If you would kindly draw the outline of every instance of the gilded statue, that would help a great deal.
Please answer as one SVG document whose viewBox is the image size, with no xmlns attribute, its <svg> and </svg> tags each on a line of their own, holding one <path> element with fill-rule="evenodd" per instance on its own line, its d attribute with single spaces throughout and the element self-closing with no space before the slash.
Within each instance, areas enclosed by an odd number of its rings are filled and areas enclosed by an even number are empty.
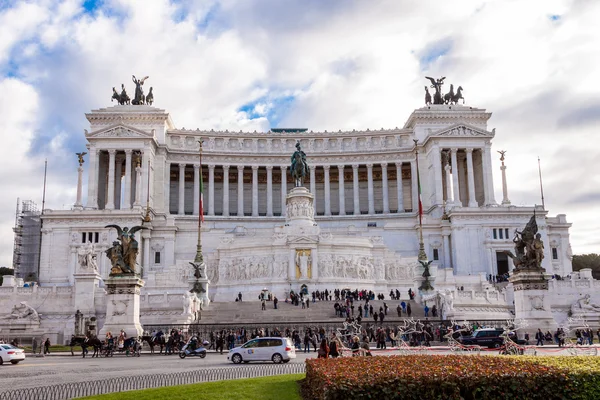
<svg viewBox="0 0 600 400">
<path fill-rule="evenodd" d="M 86 152 L 79 152 L 81 153 L 76 153 L 76 154 L 78 157 L 79 166 L 82 166 L 84 162 L 84 160 L 83 156 L 84 156 L 88 153 Z"/>
<path fill-rule="evenodd" d="M 139 244 L 135 238 L 135 233 L 142 229 L 146 229 L 146 227 L 140 226 L 135 226 L 131 228 L 125 227 L 122 228 L 117 225 L 108 225 L 104 228 L 116 228 L 118 235 L 118 241 L 114 241 L 112 247 L 105 251 L 106 255 L 110 259 L 112 267 L 110 275 L 125 274 L 135 274 L 135 269 L 137 261 L 137 256 L 139 252 Z"/>
</svg>

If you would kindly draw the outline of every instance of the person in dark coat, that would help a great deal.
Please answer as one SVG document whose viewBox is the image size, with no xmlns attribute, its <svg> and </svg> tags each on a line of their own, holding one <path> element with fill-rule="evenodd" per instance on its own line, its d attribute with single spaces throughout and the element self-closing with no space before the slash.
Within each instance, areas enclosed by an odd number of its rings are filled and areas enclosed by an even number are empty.
<svg viewBox="0 0 600 400">
<path fill-rule="evenodd" d="M 412 312 L 410 304 L 407 304 L 407 308 L 406 311 L 409 318 L 411 317 L 411 314 Z"/>
</svg>

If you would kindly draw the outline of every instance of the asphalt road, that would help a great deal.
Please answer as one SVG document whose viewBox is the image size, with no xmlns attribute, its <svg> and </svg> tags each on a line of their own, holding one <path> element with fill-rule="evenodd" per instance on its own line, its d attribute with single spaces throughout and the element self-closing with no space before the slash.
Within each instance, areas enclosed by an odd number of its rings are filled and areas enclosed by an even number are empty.
<svg viewBox="0 0 600 400">
<path fill-rule="evenodd" d="M 192 369 L 211 368 L 241 368 L 227 361 L 227 354 L 218 354 L 210 352 L 205 359 L 196 357 L 181 359 L 176 355 L 167 356 L 144 353 L 139 357 L 128 357 L 117 353 L 113 358 L 82 358 L 80 354 L 75 356 L 65 355 L 52 355 L 44 357 L 34 357 L 28 354 L 25 360 L 16 365 L 6 363 L 0 367 L 0 392 L 10 390 L 67 383 L 106 379 L 129 375 L 147 375 L 182 372 Z M 315 352 L 306 354 L 298 352 L 297 358 L 289 363 L 303 363 L 307 358 L 317 357 Z"/>
<path fill-rule="evenodd" d="M 144 351 L 140 357 L 128 357 L 122 354 L 116 354 L 111 358 L 82 358 L 80 354 L 73 356 L 63 353 L 59 355 L 54 354 L 46 357 L 34 357 L 28 353 L 26 360 L 16 365 L 6 363 L 0 367 L 0 392 L 4 391 L 65 383 L 70 383 L 119 377 L 129 375 L 149 375 L 182 372 L 192 369 L 215 368 L 239 368 L 243 366 L 233 364 L 227 361 L 227 352 L 221 355 L 210 351 L 205 359 L 196 357 L 181 359 L 176 355 L 152 355 Z M 552 346 L 545 346 L 538 349 L 538 355 L 567 355 L 568 351 Z M 303 363 L 308 358 L 315 358 L 318 354 L 314 352 L 309 353 L 297 352 L 297 358 L 290 363 Z M 449 354 L 448 348 L 434 347 L 430 350 L 426 350 L 423 354 Z M 400 354 L 397 350 L 378 351 L 373 349 L 374 355 L 383 355 Z M 498 351 L 482 351 L 481 354 L 490 355 L 498 354 Z"/>
</svg>

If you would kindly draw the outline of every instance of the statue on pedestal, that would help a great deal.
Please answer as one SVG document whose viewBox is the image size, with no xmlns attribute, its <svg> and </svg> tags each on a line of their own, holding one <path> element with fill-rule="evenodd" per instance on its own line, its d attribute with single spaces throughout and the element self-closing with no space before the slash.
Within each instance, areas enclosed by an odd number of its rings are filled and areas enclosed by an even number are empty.
<svg viewBox="0 0 600 400">
<path fill-rule="evenodd" d="M 146 98 L 143 92 L 143 85 L 145 80 L 149 78 L 149 76 L 147 76 L 141 79 L 136 79 L 135 75 L 132 75 L 132 79 L 136 86 L 134 99 L 130 102 L 134 105 L 141 105 L 145 104 Z"/>
<path fill-rule="evenodd" d="M 78 255 L 78 259 L 80 267 L 84 270 L 89 270 L 97 272 L 97 258 L 94 243 L 88 242 L 79 248 Z"/>
<path fill-rule="evenodd" d="M 113 242 L 113 246 L 104 252 L 111 261 L 112 268 L 109 276 L 124 274 L 134 275 L 137 262 L 137 257 L 139 250 L 139 244 L 134 236 L 135 232 L 147 228 L 142 226 L 135 226 L 131 228 L 126 227 L 122 228 L 117 225 L 108 225 L 104 228 L 114 227 L 118 233 L 117 239 L 121 242 L 117 241 Z"/>
<path fill-rule="evenodd" d="M 544 257 L 544 246 L 539 233 L 537 223 L 534 214 L 521 233 L 515 229 L 515 236 L 513 240 L 515 244 L 515 254 L 509 251 L 504 251 L 512 259 L 516 270 L 523 269 L 541 269 L 541 263 Z"/>
<path fill-rule="evenodd" d="M 295 187 L 301 187 L 303 183 L 305 176 L 309 173 L 309 169 L 308 165 L 306 161 L 306 155 L 301 149 L 300 142 L 296 142 L 296 150 L 291 157 L 291 161 L 290 172 L 295 181 Z"/>
<path fill-rule="evenodd" d="M 422 277 L 425 278 L 425 279 L 420 286 L 419 289 L 420 290 L 424 291 L 433 290 L 433 288 L 429 280 L 429 278 L 431 275 L 429 271 L 430 264 L 434 261 L 427 261 L 419 260 L 419 263 L 423 266 L 424 270 Z"/>
</svg>

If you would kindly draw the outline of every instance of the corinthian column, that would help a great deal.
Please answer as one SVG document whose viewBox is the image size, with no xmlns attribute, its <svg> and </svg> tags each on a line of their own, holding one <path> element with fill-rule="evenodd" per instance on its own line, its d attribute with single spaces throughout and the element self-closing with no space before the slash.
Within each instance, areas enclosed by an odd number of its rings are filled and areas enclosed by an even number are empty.
<svg viewBox="0 0 600 400">
<path fill-rule="evenodd" d="M 397 194 L 398 202 L 397 200 L 398 207 L 396 208 L 398 208 L 397 212 L 400 213 L 404 212 L 404 198 L 403 194 L 402 173 L 402 163 L 396 163 L 396 167 L 397 187 Z"/>
<path fill-rule="evenodd" d="M 266 165 L 267 175 L 267 211 L 266 215 L 269 217 L 273 217 L 273 202 L 272 193 L 273 195 L 272 174 L 273 167 L 272 165 L 268 165 L 267 167 Z"/>
<path fill-rule="evenodd" d="M 316 174 L 315 169 L 316 171 L 316 167 L 315 165 L 311 165 L 309 166 L 310 172 L 310 190 L 314 197 L 313 201 L 314 213 L 316 216 L 317 212 L 317 208 L 316 183 Z"/>
<path fill-rule="evenodd" d="M 508 198 L 507 189 L 506 172 L 505 174 L 506 168 L 506 167 L 504 163 L 505 155 L 506 151 L 500 151 L 501 157 L 500 159 L 502 164 L 500 168 L 502 173 L 502 182 L 503 196 L 502 205 L 510 205 L 511 203 L 509 199 Z"/>
<path fill-rule="evenodd" d="M 82 177 L 84 168 L 83 167 L 83 161 L 81 161 L 77 170 L 78 171 L 77 190 L 77 194 L 76 201 L 74 205 L 74 208 L 78 209 L 82 209 L 83 208 L 82 201 Z"/>
<path fill-rule="evenodd" d="M 88 193 L 87 204 L 86 208 L 92 209 L 96 209 L 98 206 L 97 200 L 98 196 L 98 169 L 99 151 L 95 148 L 90 146 L 88 149 L 89 151 L 89 166 L 88 189 Z"/>
<path fill-rule="evenodd" d="M 287 184 L 287 166 L 280 166 L 281 174 L 281 216 L 286 216 L 286 206 Z M 311 184 L 312 186 L 312 182 L 311 180 Z"/>
<path fill-rule="evenodd" d="M 115 197 L 115 160 L 116 150 L 108 150 L 109 158 L 108 181 L 108 189 L 106 209 L 113 210 L 115 207 L 114 199 Z"/>
<path fill-rule="evenodd" d="M 324 170 L 324 174 L 325 192 L 325 210 L 324 215 L 326 216 L 330 216 L 331 214 L 330 190 L 330 167 L 329 165 L 325 165 L 323 166 Z"/>
<path fill-rule="evenodd" d="M 459 176 L 458 171 L 459 171 L 458 167 L 457 154 L 458 148 L 450 148 L 451 156 L 451 166 L 452 170 L 453 190 L 453 204 L 460 207 L 462 204 L 460 197 Z"/>
<path fill-rule="evenodd" d="M 354 164 L 352 165 L 353 173 L 353 203 L 354 209 L 353 214 L 355 215 L 359 215 L 361 214 L 360 210 L 359 197 L 359 179 L 358 170 L 359 166 L 358 164 Z"/>
<path fill-rule="evenodd" d="M 180 164 L 179 165 L 179 191 L 178 214 L 180 215 L 184 215 L 185 213 L 185 170 L 186 164 L 182 163 Z"/>
<path fill-rule="evenodd" d="M 214 177 L 215 165 L 208 165 L 209 175 L 209 190 L 208 195 L 209 193 L 208 204 L 208 215 L 213 216 L 215 215 L 214 194 Z"/>
<path fill-rule="evenodd" d="M 199 211 L 200 191 L 199 189 L 200 185 L 200 172 L 201 174 L 200 166 L 199 164 L 195 164 L 193 165 L 194 173 L 194 198 L 193 211 L 193 215 L 199 215 Z"/>
<path fill-rule="evenodd" d="M 477 207 L 478 204 L 476 200 L 475 189 L 474 173 L 473 164 L 473 160 L 472 156 L 473 150 L 472 148 L 465 149 L 467 157 L 467 162 L 468 184 L 468 188 L 469 196 L 468 207 Z"/>
<path fill-rule="evenodd" d="M 229 216 L 229 172 L 230 166 L 228 165 L 223 165 L 223 200 L 222 215 L 225 216 Z"/>
<path fill-rule="evenodd" d="M 258 209 L 258 166 L 252 166 L 252 216 L 256 218 L 259 214 Z"/>
<path fill-rule="evenodd" d="M 383 213 L 387 214 L 390 212 L 389 203 L 388 179 L 387 170 L 387 163 L 383 163 L 381 164 L 382 172 L 382 180 L 383 202 Z"/>
<path fill-rule="evenodd" d="M 368 180 L 368 213 L 371 215 L 375 214 L 374 201 L 374 196 L 373 175 L 373 164 L 367 164 Z"/>
<path fill-rule="evenodd" d="M 129 149 L 125 151 L 126 158 L 125 163 L 125 180 L 124 197 L 121 201 L 121 209 L 131 209 L 131 192 L 132 180 L 131 182 L 132 174 L 132 151 L 133 150 Z"/>
<path fill-rule="evenodd" d="M 345 199 L 344 176 L 344 165 L 338 165 L 338 180 L 339 208 L 339 215 L 345 215 Z"/>
<path fill-rule="evenodd" d="M 243 180 L 244 174 L 244 166 L 240 165 L 237 166 L 238 174 L 238 189 L 237 210 L 237 215 L 243 217 L 244 215 L 244 184 Z"/>
</svg>

